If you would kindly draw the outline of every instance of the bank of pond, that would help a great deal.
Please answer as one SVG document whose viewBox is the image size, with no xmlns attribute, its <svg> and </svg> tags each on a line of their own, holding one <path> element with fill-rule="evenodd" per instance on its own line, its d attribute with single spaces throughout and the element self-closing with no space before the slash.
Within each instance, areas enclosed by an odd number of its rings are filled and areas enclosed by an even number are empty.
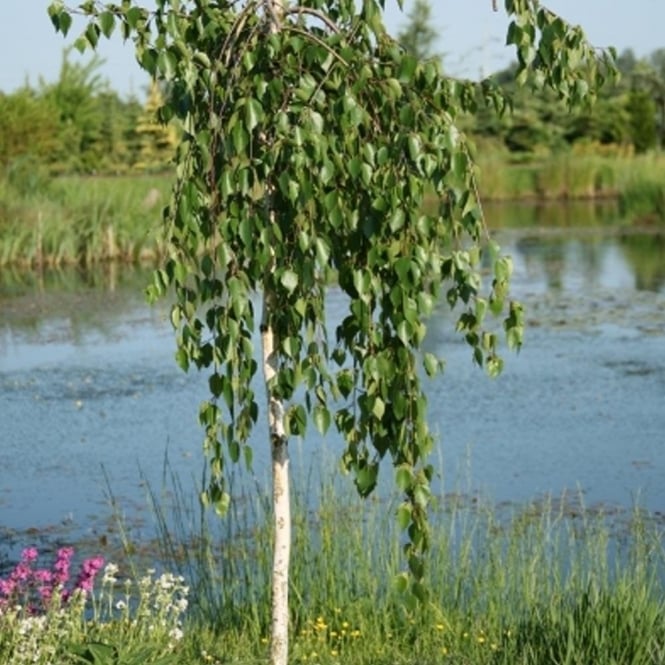
<svg viewBox="0 0 665 665">
<path fill-rule="evenodd" d="M 28 163 L 0 179 L 0 266 L 15 265 L 25 267 L 69 265 L 86 265 L 111 260 L 129 262 L 153 261 L 164 255 L 166 249 L 161 232 L 162 209 L 168 203 L 173 174 L 105 176 L 71 176 L 51 179 L 34 164 Z M 619 222 L 624 228 L 645 227 L 665 228 L 665 159 L 661 154 L 610 156 L 572 152 L 540 159 L 532 158 L 520 160 L 492 150 L 478 155 L 478 185 L 483 202 L 504 202 L 503 210 L 495 206 L 487 221 L 490 227 L 512 225 L 509 219 L 517 202 L 537 203 L 582 201 L 613 202 Z M 599 217 L 592 214 L 589 221 L 597 225 Z M 429 198 L 425 205 L 435 206 L 436 202 Z M 538 223 L 548 225 L 545 217 Z"/>
<path fill-rule="evenodd" d="M 358 499 L 343 488 L 347 479 L 330 480 L 295 491 L 290 595 L 291 660 L 295 664 L 356 665 L 456 665 L 587 665 L 591 663 L 661 665 L 665 660 L 665 561 L 662 540 L 663 522 L 638 509 L 617 511 L 585 507 L 583 496 L 574 494 L 520 505 L 492 505 L 475 496 L 452 493 L 434 499 L 431 550 L 427 558 L 427 599 L 420 604 L 408 604 L 399 588 L 404 565 L 395 518 L 396 501 Z M 171 665 L 269 663 L 271 539 L 269 492 L 257 488 L 237 497 L 224 521 L 203 514 L 167 466 L 167 485 L 148 489 L 156 527 L 150 540 L 140 522 L 127 522 L 118 510 L 114 533 L 104 542 L 91 538 L 78 542 L 76 552 L 104 552 L 107 560 L 81 559 L 98 562 L 97 580 L 86 600 L 31 613 L 0 607 L 0 656 L 14 665 L 155 663 Z M 39 555 L 39 565 L 47 567 L 64 556 L 62 547 L 24 549 L 22 558 Z M 6 565 L 0 576 L 11 580 L 12 568 Z"/>
</svg>

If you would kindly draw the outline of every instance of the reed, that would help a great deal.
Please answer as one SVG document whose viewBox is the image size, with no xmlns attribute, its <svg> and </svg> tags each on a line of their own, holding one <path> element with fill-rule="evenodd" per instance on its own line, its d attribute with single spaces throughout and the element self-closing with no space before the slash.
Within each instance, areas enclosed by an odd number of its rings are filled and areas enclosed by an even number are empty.
<svg viewBox="0 0 665 665">
<path fill-rule="evenodd" d="M 0 183 L 0 265 L 47 266 L 78 265 L 89 266 L 98 262 L 117 260 L 132 262 L 155 258 L 163 253 L 164 249 L 160 234 L 161 210 L 168 200 L 171 179 L 166 176 L 125 176 L 121 177 L 70 177 L 41 181 L 38 187 L 20 189 L 8 178 Z"/>
<path fill-rule="evenodd" d="M 630 217 L 643 224 L 649 224 L 657 222 L 665 222 L 665 181 L 654 178 L 647 180 L 634 180 L 626 185 L 619 198 L 619 204 L 622 215 L 626 217 Z"/>
<path fill-rule="evenodd" d="M 348 663 L 355 665 L 410 663 L 576 664 L 587 663 L 662 663 L 665 656 L 665 558 L 661 541 L 661 528 L 640 511 L 611 517 L 586 509 L 577 496 L 502 509 L 482 501 L 466 501 L 458 493 L 441 497 L 436 506 L 428 566 L 431 595 L 426 605 L 407 608 L 392 581 L 404 566 L 393 516 L 395 506 L 389 498 L 362 501 L 349 492 L 345 477 L 326 480 L 308 482 L 301 493 L 296 491 L 293 558 L 291 573 L 291 618 L 293 662 Z M 174 477 L 168 494 L 153 493 L 160 557 L 167 568 L 181 572 L 193 585 L 193 605 L 189 626 L 192 663 L 203 649 L 211 662 L 266 662 L 270 600 L 268 596 L 271 555 L 270 516 L 267 495 L 249 484 L 225 521 L 209 520 Z"/>
<path fill-rule="evenodd" d="M 13 172 L 0 180 L 0 267 L 19 266 L 25 267 L 79 265 L 86 266 L 105 261 L 137 262 L 157 259 L 166 252 L 161 230 L 161 211 L 168 200 L 171 183 L 171 175 L 152 176 L 82 177 L 72 176 L 51 180 L 33 165 L 34 171 Z M 665 218 L 665 158 L 662 154 L 637 155 L 578 150 L 567 153 L 516 161 L 513 155 L 490 147 L 478 153 L 478 184 L 481 197 L 486 201 L 555 201 L 620 199 L 622 217 L 628 222 L 646 223 L 662 222 Z"/>
<path fill-rule="evenodd" d="M 512 163 L 505 154 L 490 151 L 479 155 L 479 188 L 482 197 L 487 200 L 533 200 L 544 201 L 619 198 L 626 218 L 639 221 L 643 218 L 663 219 L 665 170 L 665 156 L 659 153 L 643 155 L 621 154 L 597 154 L 577 151 L 540 158 L 524 163 Z"/>
</svg>

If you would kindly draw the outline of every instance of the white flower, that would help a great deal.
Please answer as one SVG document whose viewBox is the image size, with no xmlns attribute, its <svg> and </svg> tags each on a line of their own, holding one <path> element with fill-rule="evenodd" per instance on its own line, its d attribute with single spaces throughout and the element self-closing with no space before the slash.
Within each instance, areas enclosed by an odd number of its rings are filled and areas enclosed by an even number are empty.
<svg viewBox="0 0 665 665">
<path fill-rule="evenodd" d="M 108 584 L 112 585 L 118 582 L 116 575 L 120 571 L 117 565 L 113 563 L 108 563 L 104 570 L 103 580 L 103 584 Z"/>
<path fill-rule="evenodd" d="M 178 641 L 182 639 L 184 634 L 181 628 L 179 627 L 174 627 L 169 633 L 169 637 L 174 640 Z"/>
</svg>

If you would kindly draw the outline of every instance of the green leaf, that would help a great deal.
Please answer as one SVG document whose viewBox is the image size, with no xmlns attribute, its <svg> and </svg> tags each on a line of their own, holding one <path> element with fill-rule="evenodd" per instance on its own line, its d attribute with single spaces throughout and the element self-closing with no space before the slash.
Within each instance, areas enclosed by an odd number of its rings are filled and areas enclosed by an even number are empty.
<svg viewBox="0 0 665 665">
<path fill-rule="evenodd" d="M 386 408 L 385 402 L 381 398 L 377 396 L 374 400 L 372 408 L 372 412 L 376 419 L 380 420 L 383 418 Z"/>
<path fill-rule="evenodd" d="M 401 465 L 396 469 L 395 476 L 395 481 L 399 491 L 406 492 L 411 489 L 413 481 L 413 473 L 411 467 L 407 465 Z M 411 513 L 409 504 L 402 504 L 407 506 L 409 511 L 409 522 L 411 518 Z M 401 525 L 402 521 L 399 515 L 399 508 L 398 510 L 398 521 Z M 406 526 L 401 527 L 406 529 Z"/>
<path fill-rule="evenodd" d="M 259 101 L 253 98 L 248 98 L 245 103 L 245 125 L 249 133 L 260 123 L 263 118 L 263 109 Z"/>
<path fill-rule="evenodd" d="M 252 471 L 253 465 L 253 451 L 252 447 L 248 445 L 243 445 L 243 451 L 245 466 L 248 471 Z"/>
<path fill-rule="evenodd" d="M 416 162 L 420 156 L 421 152 L 421 142 L 419 137 L 415 134 L 410 134 L 407 140 L 408 149 L 409 155 L 412 161 Z"/>
<path fill-rule="evenodd" d="M 189 357 L 185 350 L 181 348 L 177 350 L 175 358 L 177 363 L 183 371 L 187 372 L 189 368 Z"/>
<path fill-rule="evenodd" d="M 115 16 L 110 11 L 105 11 L 100 14 L 99 18 L 99 22 L 101 30 L 105 37 L 108 38 L 110 37 L 114 29 L 115 25 Z"/>
<path fill-rule="evenodd" d="M 423 364 L 426 372 L 429 377 L 434 377 L 439 371 L 440 367 L 440 363 L 438 359 L 434 354 L 430 353 L 425 353 L 423 360 Z"/>
<path fill-rule="evenodd" d="M 313 414 L 312 415 L 314 423 L 317 429 L 322 435 L 326 434 L 330 426 L 332 418 L 328 409 L 321 405 L 316 405 L 313 410 Z"/>
<path fill-rule="evenodd" d="M 390 230 L 395 233 L 401 229 L 404 225 L 406 218 L 405 211 L 401 208 L 397 208 L 393 213 L 390 218 L 389 223 Z"/>
<path fill-rule="evenodd" d="M 378 470 L 378 466 L 375 464 L 366 464 L 357 470 L 355 479 L 357 490 L 362 497 L 368 496 L 374 489 L 376 485 Z"/>
<path fill-rule="evenodd" d="M 290 407 L 287 413 L 287 427 L 288 433 L 298 436 L 304 436 L 306 432 L 307 420 L 307 415 L 303 406 L 301 404 Z"/>
<path fill-rule="evenodd" d="M 354 179 L 359 177 L 362 163 L 359 157 L 354 157 L 349 161 L 348 168 L 349 172 Z"/>
<path fill-rule="evenodd" d="M 127 22 L 131 29 L 136 29 L 137 26 L 143 15 L 143 11 L 140 7 L 133 6 L 127 11 L 126 18 Z"/>
<path fill-rule="evenodd" d="M 100 30 L 98 25 L 94 23 L 90 23 L 87 28 L 85 32 L 86 39 L 93 49 L 96 47 L 99 39 Z"/>
<path fill-rule="evenodd" d="M 231 498 L 229 494 L 223 491 L 216 499 L 213 504 L 214 510 L 218 516 L 223 517 L 227 514 L 231 502 Z"/>
<path fill-rule="evenodd" d="M 404 572 L 398 574 L 393 577 L 392 585 L 396 592 L 400 594 L 404 594 L 408 590 L 409 586 L 409 579 L 408 575 Z"/>
<path fill-rule="evenodd" d="M 177 59 L 175 55 L 172 51 L 162 51 L 158 53 L 157 62 L 157 66 L 160 72 L 165 79 L 170 80 L 174 78 L 177 68 Z"/>
<path fill-rule="evenodd" d="M 72 644 L 67 646 L 68 651 L 81 662 L 96 665 L 112 665 L 118 662 L 118 649 L 115 645 L 99 642 L 88 642 L 83 644 Z"/>
<path fill-rule="evenodd" d="M 418 65 L 418 61 L 417 58 L 406 53 L 402 58 L 400 63 L 398 76 L 399 82 L 405 84 L 410 83 L 413 78 Z"/>
<path fill-rule="evenodd" d="M 59 28 L 63 35 L 66 36 L 72 24 L 72 19 L 70 15 L 66 11 L 62 11 L 58 16 L 59 20 Z"/>
</svg>

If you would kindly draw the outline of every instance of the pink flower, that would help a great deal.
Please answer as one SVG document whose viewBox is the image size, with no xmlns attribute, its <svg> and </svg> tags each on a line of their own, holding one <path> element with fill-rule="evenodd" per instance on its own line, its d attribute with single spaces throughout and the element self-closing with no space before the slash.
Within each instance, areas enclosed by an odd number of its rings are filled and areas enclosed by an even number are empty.
<svg viewBox="0 0 665 665">
<path fill-rule="evenodd" d="M 75 586 L 76 589 L 80 589 L 86 592 L 92 591 L 95 577 L 104 564 L 104 560 L 103 557 L 94 557 L 89 559 L 84 560 Z"/>
<path fill-rule="evenodd" d="M 29 564 L 35 561 L 38 556 L 38 552 L 36 548 L 32 547 L 23 550 L 21 560 L 24 563 Z"/>
<path fill-rule="evenodd" d="M 73 548 L 69 547 L 58 549 L 57 555 L 57 559 L 53 567 L 54 574 L 53 575 L 53 583 L 56 585 L 62 585 L 64 586 L 69 579 L 70 569 L 70 562 L 74 552 Z"/>
<path fill-rule="evenodd" d="M 0 611 L 9 606 L 22 605 L 29 614 L 33 615 L 46 610 L 51 602 L 54 592 L 58 591 L 61 595 L 61 602 L 66 603 L 73 592 L 67 589 L 66 585 L 70 578 L 70 568 L 74 550 L 69 546 L 58 549 L 56 560 L 51 569 L 33 569 L 33 564 L 39 555 L 36 548 L 23 549 L 21 559 L 6 579 L 0 579 Z M 74 589 L 80 589 L 85 592 L 92 591 L 95 577 L 104 564 L 103 557 L 94 557 L 83 561 Z"/>
<path fill-rule="evenodd" d="M 8 598 L 14 593 L 17 584 L 16 581 L 10 578 L 9 580 L 0 579 L 0 594 Z"/>
</svg>

